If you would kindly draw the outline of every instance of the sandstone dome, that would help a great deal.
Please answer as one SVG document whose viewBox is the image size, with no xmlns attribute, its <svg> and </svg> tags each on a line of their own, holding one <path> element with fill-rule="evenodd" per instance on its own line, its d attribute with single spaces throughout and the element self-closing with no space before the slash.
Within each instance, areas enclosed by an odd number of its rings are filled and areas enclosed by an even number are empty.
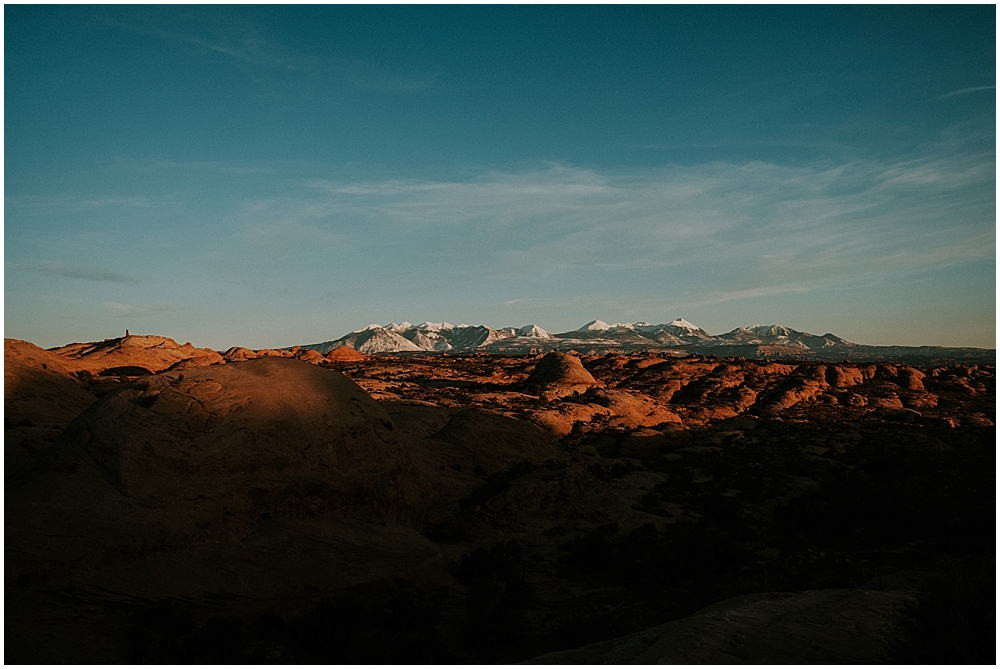
<svg viewBox="0 0 1000 669">
<path fill-rule="evenodd" d="M 218 497 L 227 490 L 244 489 L 250 480 L 271 487 L 282 481 L 322 481 L 336 484 L 350 478 L 390 470 L 406 460 L 389 417 L 379 405 L 357 385 L 339 373 L 292 359 L 264 358 L 147 377 L 103 397 L 68 425 L 64 439 L 114 485 L 127 496 Z"/>
<path fill-rule="evenodd" d="M 110 339 L 99 342 L 71 344 L 49 351 L 57 356 L 70 371 L 86 370 L 96 375 L 106 369 L 125 366 L 140 366 L 154 372 L 160 372 L 184 360 L 199 359 L 195 364 L 205 366 L 223 362 L 223 357 L 217 352 L 210 349 L 196 348 L 189 342 L 182 345 L 167 337 L 151 335 L 130 335 L 122 338 Z"/>
<path fill-rule="evenodd" d="M 337 361 L 360 361 L 366 359 L 366 355 L 346 345 L 343 345 L 331 350 L 326 356 L 326 360 Z"/>
<path fill-rule="evenodd" d="M 569 354 L 555 351 L 547 354 L 540 360 L 525 382 L 525 386 L 539 389 L 542 395 L 548 397 L 559 397 L 571 394 L 575 392 L 584 392 L 589 388 L 601 385 L 586 369 L 578 357 Z"/>
<path fill-rule="evenodd" d="M 234 346 L 223 352 L 223 358 L 227 361 L 232 362 L 249 360 L 259 357 L 258 354 L 251 350 L 244 347 Z"/>
<path fill-rule="evenodd" d="M 13 339 L 4 339 L 4 411 L 5 425 L 31 424 L 36 425 L 53 424 L 64 425 L 95 401 L 95 397 L 75 383 L 60 357 L 29 342 Z"/>
<path fill-rule="evenodd" d="M 295 353 L 295 359 L 301 360 L 313 364 L 317 364 L 325 359 L 322 353 L 311 349 L 303 349 Z"/>
</svg>

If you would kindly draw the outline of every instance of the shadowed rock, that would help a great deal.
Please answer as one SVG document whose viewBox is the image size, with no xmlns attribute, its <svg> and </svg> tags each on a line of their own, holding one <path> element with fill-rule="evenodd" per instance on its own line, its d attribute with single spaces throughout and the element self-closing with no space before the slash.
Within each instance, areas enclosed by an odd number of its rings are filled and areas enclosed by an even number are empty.
<svg viewBox="0 0 1000 669">
<path fill-rule="evenodd" d="M 4 374 L 4 410 L 5 424 L 14 425 L 29 423 L 34 425 L 53 424 L 65 424 L 95 401 L 95 397 L 83 389 L 71 378 L 70 373 L 59 357 L 31 343 L 13 339 L 5 339 Z"/>
<path fill-rule="evenodd" d="M 234 362 L 255 359 L 259 357 L 258 354 L 251 350 L 243 347 L 234 346 L 230 348 L 223 354 L 223 358 L 227 361 Z"/>
<path fill-rule="evenodd" d="M 768 593 L 748 595 L 719 602 L 688 617 L 624 637 L 572 650 L 549 653 L 523 664 L 878 664 L 890 661 L 892 645 L 901 633 L 902 606 L 915 600 L 907 593 L 870 590 L 819 590 L 794 593 Z"/>
<path fill-rule="evenodd" d="M 310 349 L 301 349 L 295 354 L 294 358 L 312 364 L 317 364 L 321 362 L 325 359 L 323 355 L 317 351 Z"/>
<path fill-rule="evenodd" d="M 70 424 L 64 438 L 126 495 L 146 496 L 195 494 L 213 496 L 248 479 L 322 479 L 331 480 L 390 469 L 403 460 L 388 416 L 362 389 L 339 373 L 291 360 L 262 359 L 179 373 L 168 373 L 145 378 L 101 399 Z"/>
</svg>

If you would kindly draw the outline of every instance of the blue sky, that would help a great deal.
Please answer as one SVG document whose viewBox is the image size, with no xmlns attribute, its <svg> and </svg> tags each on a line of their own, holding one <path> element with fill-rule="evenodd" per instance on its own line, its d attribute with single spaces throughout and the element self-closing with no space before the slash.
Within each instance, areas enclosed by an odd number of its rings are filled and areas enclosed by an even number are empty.
<svg viewBox="0 0 1000 669">
<path fill-rule="evenodd" d="M 441 320 L 498 326 L 534 324 L 557 333 L 593 320 L 668 322 L 680 316 L 715 334 L 755 323 L 773 323 L 868 344 L 996 346 L 995 6 L 633 6 L 162 6 L 6 6 L 5 17 L 5 335 L 47 346 L 149 332 L 213 348 L 286 346 L 329 340 L 372 322 Z"/>
</svg>

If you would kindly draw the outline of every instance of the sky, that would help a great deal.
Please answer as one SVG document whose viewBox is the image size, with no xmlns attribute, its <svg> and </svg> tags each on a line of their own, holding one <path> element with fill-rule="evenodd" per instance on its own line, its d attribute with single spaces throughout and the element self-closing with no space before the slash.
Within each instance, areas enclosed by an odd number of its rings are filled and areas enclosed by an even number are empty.
<svg viewBox="0 0 1000 669">
<path fill-rule="evenodd" d="M 504 327 L 536 324 L 552 333 L 572 330 L 589 321 L 666 323 L 682 317 L 715 335 L 752 324 L 776 324 L 865 344 L 996 347 L 996 6 L 471 6 L 88 6 L 4 5 L 4 334 L 48 347 L 138 333 L 162 335 L 203 347 L 281 347 L 332 340 L 371 323 L 443 321 Z"/>
</svg>

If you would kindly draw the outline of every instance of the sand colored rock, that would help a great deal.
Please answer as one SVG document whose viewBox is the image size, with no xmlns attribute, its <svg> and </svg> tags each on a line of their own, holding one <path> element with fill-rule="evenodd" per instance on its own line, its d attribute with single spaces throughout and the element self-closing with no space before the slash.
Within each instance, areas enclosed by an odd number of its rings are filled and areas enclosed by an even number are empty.
<svg viewBox="0 0 1000 669">
<path fill-rule="evenodd" d="M 360 361 L 366 359 L 366 355 L 348 346 L 340 346 L 333 349 L 326 354 L 326 359 L 332 361 Z"/>
<path fill-rule="evenodd" d="M 293 357 L 296 359 L 313 364 L 318 364 L 326 358 L 322 354 L 317 351 L 310 349 L 301 349 Z"/>
<path fill-rule="evenodd" d="M 223 358 L 228 362 L 234 362 L 255 359 L 261 356 L 251 350 L 243 347 L 234 346 L 225 351 Z"/>
<path fill-rule="evenodd" d="M 547 354 L 541 359 L 525 382 L 525 387 L 537 389 L 544 398 L 556 398 L 572 394 L 585 392 L 589 388 L 601 385 L 583 365 L 579 358 L 569 354 L 558 352 L 552 352 Z"/>
<path fill-rule="evenodd" d="M 678 358 L 609 355 L 581 360 L 596 384 L 552 400 L 525 383 L 542 358 L 482 355 L 370 356 L 363 362 L 327 363 L 355 381 L 297 359 L 308 352 L 150 374 L 72 374 L 53 353 L 27 347 L 33 371 L 64 375 L 58 378 L 101 397 L 64 431 L 65 421 L 5 430 L 6 659 L 15 663 L 348 663 L 342 651 L 357 639 L 374 643 L 356 662 L 394 663 L 377 652 L 386 647 L 410 649 L 402 664 L 509 663 L 611 637 L 611 641 L 535 660 L 541 662 L 887 663 L 896 623 L 885 586 L 861 586 L 872 574 L 924 567 L 987 551 L 985 620 L 992 611 L 993 541 L 980 530 L 994 521 L 995 368 L 988 365 L 921 368 L 923 391 L 907 378 L 908 365 L 780 364 L 725 357 Z M 771 413 L 767 403 L 813 384 L 820 394 Z M 316 656 L 312 629 L 342 636 Z M 49 403 L 30 401 L 32 412 L 62 409 L 64 383 Z M 980 611 L 962 594 L 960 612 Z M 905 408 L 878 407 L 892 397 Z M 118 370 L 143 366 L 119 360 Z"/>
<path fill-rule="evenodd" d="M 166 371 L 172 371 L 205 367 L 224 363 L 225 361 L 218 356 L 199 355 L 189 358 L 187 358 L 171 365 Z"/>
<path fill-rule="evenodd" d="M 906 390 L 919 391 L 925 390 L 923 379 L 927 376 L 922 372 L 909 366 L 904 366 L 899 369 L 900 386 Z"/>
<path fill-rule="evenodd" d="M 521 461 L 538 462 L 560 456 L 560 451 L 552 442 L 551 436 L 531 422 L 504 416 L 476 408 L 462 409 L 451 416 L 447 423 L 430 438 L 449 443 L 468 452 L 469 456 L 464 460 L 477 462 L 489 472 L 501 471 Z"/>
<path fill-rule="evenodd" d="M 234 485 L 246 489 L 248 479 L 336 481 L 345 477 L 391 469 L 403 460 L 389 417 L 366 393 L 339 373 L 291 360 L 262 359 L 147 377 L 102 398 L 81 415 L 66 429 L 65 442 L 78 451 L 116 487 L 128 496 L 197 495 L 218 496 Z"/>
<path fill-rule="evenodd" d="M 132 335 L 122 338 L 106 340 L 102 342 L 72 344 L 50 350 L 62 360 L 65 367 L 71 371 L 85 370 L 95 374 L 109 368 L 128 366 L 138 366 L 146 368 L 155 373 L 162 371 L 183 360 L 192 359 L 199 359 L 198 365 L 216 364 L 223 362 L 223 357 L 213 350 L 197 348 L 188 343 L 181 345 L 167 337 L 148 335 Z"/>
<path fill-rule="evenodd" d="M 257 357 L 265 357 L 288 358 L 293 357 L 293 353 L 287 350 L 271 349 L 261 349 L 256 351 Z"/>
<path fill-rule="evenodd" d="M 865 377 L 861 370 L 855 367 L 846 365 L 828 365 L 826 368 L 826 381 L 831 387 L 840 388 L 846 388 L 859 385 L 864 382 Z"/>
<path fill-rule="evenodd" d="M 644 396 L 620 390 L 613 390 L 593 389 L 584 398 L 590 397 L 600 405 L 606 407 L 609 419 L 608 424 L 612 427 L 632 429 L 643 427 L 652 427 L 666 423 L 681 424 L 681 418 L 673 411 Z"/>
<path fill-rule="evenodd" d="M 70 373 L 59 357 L 31 343 L 13 339 L 4 339 L 4 411 L 5 425 L 15 425 L 29 423 L 36 426 L 53 424 L 64 425 L 97 399 L 71 379 Z"/>
<path fill-rule="evenodd" d="M 868 405 L 874 408 L 899 409 L 904 409 L 903 401 L 894 393 L 887 396 L 871 398 Z"/>
<path fill-rule="evenodd" d="M 799 366 L 791 375 L 778 384 L 768 393 L 757 401 L 764 410 L 773 413 L 782 411 L 796 404 L 815 400 L 830 387 L 826 379 L 826 366 L 809 363 Z"/>
</svg>

